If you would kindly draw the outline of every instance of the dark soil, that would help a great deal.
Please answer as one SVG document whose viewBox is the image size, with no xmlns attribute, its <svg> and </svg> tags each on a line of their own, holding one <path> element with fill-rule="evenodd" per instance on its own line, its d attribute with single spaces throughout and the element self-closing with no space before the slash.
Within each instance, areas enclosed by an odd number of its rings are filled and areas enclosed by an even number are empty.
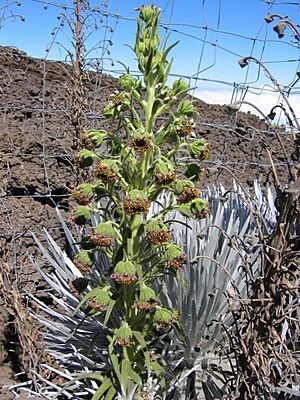
<svg viewBox="0 0 300 400">
<path fill-rule="evenodd" d="M 41 260 L 32 238 L 31 232 L 40 232 L 43 227 L 49 230 L 60 243 L 64 244 L 60 228 L 56 218 L 55 205 L 59 205 L 64 213 L 70 208 L 68 198 L 70 190 L 76 185 L 77 177 L 73 162 L 73 151 L 74 128 L 70 116 L 72 112 L 72 83 L 70 76 L 71 68 L 57 62 L 46 62 L 28 57 L 25 53 L 13 48 L 0 47 L 0 63 L 1 69 L 0 80 L 1 108 L 0 131 L 0 197 L 1 211 L 0 254 L 13 285 L 18 287 L 19 292 L 42 292 L 44 287 L 29 257 Z M 196 99 L 198 112 L 196 134 L 205 138 L 213 144 L 212 154 L 207 166 L 207 174 L 204 186 L 221 183 L 232 187 L 232 173 L 236 174 L 240 182 L 250 186 L 256 177 L 266 184 L 269 176 L 269 161 L 266 154 L 266 146 L 272 146 L 275 151 L 275 161 L 279 162 L 283 160 L 278 146 L 274 144 L 274 135 L 264 121 L 253 115 L 231 111 L 227 106 L 210 105 Z M 109 76 L 87 72 L 84 82 L 86 94 L 89 125 L 93 127 L 109 127 L 102 116 L 103 105 L 108 101 L 110 95 L 117 87 L 117 80 Z M 9 339 L 14 325 L 9 323 L 14 312 L 8 289 L 1 300 L 0 324 L 0 386 L 16 382 L 8 350 L 12 349 Z M 12 398 L 2 387 L 0 391 L 0 399 L 7 400 Z M 16 360 L 21 356 L 14 354 Z"/>
</svg>

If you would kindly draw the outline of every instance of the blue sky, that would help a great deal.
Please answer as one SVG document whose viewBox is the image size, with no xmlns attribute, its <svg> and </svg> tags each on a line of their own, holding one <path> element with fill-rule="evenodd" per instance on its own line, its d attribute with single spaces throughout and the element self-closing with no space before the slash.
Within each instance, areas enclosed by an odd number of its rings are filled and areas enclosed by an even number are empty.
<svg viewBox="0 0 300 400">
<path fill-rule="evenodd" d="M 200 79 L 191 81 L 192 85 L 197 87 L 197 96 L 203 94 L 204 100 L 211 102 L 229 102 L 232 95 L 238 99 L 245 94 L 244 88 L 248 87 L 247 96 L 255 95 L 263 89 L 267 95 L 270 89 L 270 81 L 254 63 L 250 64 L 249 68 L 241 69 L 238 64 L 239 57 L 251 55 L 263 61 L 284 88 L 293 83 L 296 77 L 296 72 L 300 70 L 299 49 L 292 39 L 291 31 L 287 28 L 285 37 L 279 40 L 272 28 L 278 20 L 268 25 L 264 19 L 268 12 L 290 17 L 295 24 L 299 24 L 299 7 L 296 1 L 258 0 L 158 0 L 154 3 L 162 9 L 162 37 L 169 26 L 170 43 L 180 39 L 180 42 L 173 51 L 174 61 L 172 72 Z M 0 44 L 17 47 L 34 57 L 53 59 L 64 59 L 66 54 L 55 42 L 48 52 L 44 51 L 53 38 L 70 49 L 70 35 L 59 30 L 56 36 L 50 34 L 60 22 L 57 18 L 61 9 L 50 3 L 72 4 L 72 0 L 51 0 L 45 10 L 43 0 L 20 0 L 21 6 L 12 5 L 5 13 L 9 17 L 9 11 L 25 16 L 25 22 L 12 18 L 5 19 L 0 30 Z M 104 39 L 111 40 L 113 45 L 108 47 L 111 54 L 107 54 L 104 67 L 108 69 L 120 69 L 120 65 L 115 62 L 117 59 L 136 70 L 133 53 L 125 44 L 133 44 L 136 27 L 135 19 L 138 13 L 133 8 L 141 6 L 140 2 L 133 0 L 107 0 L 107 7 L 102 8 L 112 16 L 104 17 L 100 28 L 88 43 L 88 47 Z M 296 97 L 300 94 L 298 82 L 293 88 L 291 93 Z M 0 0 L 0 16 L 3 11 L 2 7 L 13 1 Z M 92 55 L 100 58 L 103 52 L 99 50 Z M 94 6 L 101 2 L 91 0 L 89 5 Z M 103 26 L 107 25 L 112 28 L 112 33 Z M 122 18 L 115 18 L 112 14 L 118 14 Z M 115 65 L 110 64 L 113 59 Z"/>
</svg>

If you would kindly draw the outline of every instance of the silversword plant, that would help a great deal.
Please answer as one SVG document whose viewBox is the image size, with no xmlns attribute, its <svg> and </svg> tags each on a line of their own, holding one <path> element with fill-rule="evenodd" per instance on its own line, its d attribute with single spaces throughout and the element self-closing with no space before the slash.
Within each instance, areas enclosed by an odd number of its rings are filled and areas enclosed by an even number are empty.
<svg viewBox="0 0 300 400">
<path fill-rule="evenodd" d="M 97 318 L 107 331 L 107 350 L 109 367 L 90 376 L 101 383 L 92 399 L 113 399 L 116 395 L 125 400 L 134 394 L 146 397 L 146 384 L 150 377 L 158 379 L 163 386 L 163 360 L 157 350 L 157 342 L 171 329 L 181 329 L 179 310 L 166 308 L 160 303 L 159 294 L 152 285 L 168 274 L 178 280 L 180 270 L 184 267 L 186 256 L 182 248 L 172 243 L 172 213 L 175 209 L 185 216 L 197 219 L 205 218 L 209 211 L 207 201 L 200 198 L 198 182 L 203 176 L 202 161 L 209 156 L 210 145 L 193 134 L 195 111 L 192 102 L 186 97 L 190 87 L 182 80 L 177 80 L 168 88 L 167 83 L 172 61 L 168 61 L 167 56 L 176 43 L 167 47 L 166 40 L 161 46 L 159 32 L 160 9 L 152 5 L 140 7 L 135 45 L 133 49 L 136 55 L 142 79 L 132 76 L 128 69 L 119 79 L 120 90 L 112 93 L 110 102 L 104 107 L 104 116 L 115 123 L 116 127 L 113 131 L 91 129 L 83 138 L 86 148 L 81 151 L 77 159 L 81 167 L 86 168 L 91 179 L 77 187 L 71 195 L 77 204 L 72 216 L 74 223 L 81 226 L 82 234 L 81 249 L 74 259 L 74 264 L 83 275 L 71 283 L 74 291 L 81 300 L 78 307 L 85 310 L 87 318 Z M 91 272 L 100 257 L 106 257 L 106 266 L 97 280 L 91 278 Z M 156 213 L 148 213 L 151 206 L 159 201 L 163 193 L 168 194 Z"/>
<path fill-rule="evenodd" d="M 142 6 L 139 10 L 138 25 L 134 50 L 142 79 L 132 76 L 128 69 L 119 79 L 120 91 L 113 92 L 103 111 L 105 116 L 116 127 L 109 131 L 92 129 L 81 137 L 85 147 L 77 157 L 78 164 L 87 171 L 88 181 L 80 184 L 71 194 L 77 204 L 72 214 L 72 220 L 81 230 L 80 250 L 74 258 L 73 263 L 81 276 L 70 282 L 74 296 L 79 300 L 75 312 L 84 312 L 84 320 L 98 320 L 99 328 L 105 335 L 101 343 L 102 352 L 94 373 L 80 376 L 76 379 L 91 379 L 98 382 L 93 399 L 112 399 L 149 398 L 149 382 L 158 382 L 161 388 L 164 384 L 164 362 L 156 344 L 172 329 L 181 330 L 179 310 L 163 307 L 158 291 L 153 284 L 163 279 L 167 275 L 179 280 L 188 256 L 179 245 L 172 243 L 172 227 L 174 211 L 195 219 L 205 218 L 209 212 L 207 201 L 200 198 L 199 181 L 203 176 L 202 161 L 209 157 L 210 145 L 193 134 L 195 110 L 192 103 L 187 97 L 189 87 L 183 80 L 177 80 L 168 88 L 167 82 L 172 63 L 167 56 L 176 43 L 167 47 L 166 41 L 161 45 L 159 31 L 160 10 L 154 6 Z M 78 336 L 84 325 L 80 325 L 73 334 Z M 101 273 L 95 274 L 95 267 L 101 263 Z M 101 365 L 104 357 L 108 362 Z"/>
</svg>

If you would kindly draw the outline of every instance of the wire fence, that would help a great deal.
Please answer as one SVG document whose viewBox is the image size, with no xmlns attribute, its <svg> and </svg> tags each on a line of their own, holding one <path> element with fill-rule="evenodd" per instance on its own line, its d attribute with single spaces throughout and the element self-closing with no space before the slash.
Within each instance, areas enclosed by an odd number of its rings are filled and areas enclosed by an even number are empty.
<svg viewBox="0 0 300 400">
<path fill-rule="evenodd" d="M 75 29 L 74 20 L 75 10 L 71 2 L 32 0 L 36 7 L 54 8 L 59 14 L 58 24 L 53 30 L 51 39 L 46 48 L 46 55 L 42 60 L 30 59 L 18 49 L 4 47 L 0 49 L 0 57 L 3 63 L 0 108 L 2 112 L 1 129 L 1 210 L 3 231 L 0 236 L 2 247 L 7 253 L 6 260 L 13 260 L 15 267 L 20 268 L 26 262 L 29 249 L 32 245 L 31 231 L 38 231 L 43 225 L 60 235 L 60 228 L 56 220 L 54 206 L 58 204 L 67 209 L 70 189 L 76 184 L 76 171 L 73 164 L 74 151 L 72 145 L 74 130 L 72 123 L 72 66 L 72 47 L 62 35 L 68 29 Z M 176 65 L 170 80 L 182 78 L 188 81 L 192 87 L 206 85 L 217 96 L 225 87 L 229 104 L 237 103 L 236 109 L 225 106 L 209 106 L 198 100 L 199 114 L 195 120 L 199 133 L 210 139 L 217 146 L 212 158 L 205 163 L 210 171 L 209 184 L 221 184 L 225 169 L 231 171 L 226 182 L 235 174 L 245 182 L 261 175 L 267 176 L 272 164 L 265 155 L 264 145 L 274 145 L 274 122 L 290 122 L 289 131 L 297 131 L 298 114 L 295 121 L 285 100 L 296 101 L 300 91 L 299 26 L 295 23 L 295 30 L 278 40 L 272 29 L 277 21 L 268 24 L 260 20 L 255 33 L 247 35 L 236 31 L 223 28 L 222 17 L 226 2 L 219 0 L 215 2 L 214 23 L 210 24 L 205 17 L 209 2 L 198 0 L 200 24 L 176 22 L 174 18 L 175 1 L 168 1 L 163 9 L 161 28 L 164 36 L 170 33 L 172 39 L 182 39 L 181 52 L 187 39 L 190 47 L 195 49 L 188 72 Z M 133 31 L 136 22 L 135 18 L 113 11 L 116 1 L 103 1 L 97 8 L 90 7 L 86 12 L 93 16 L 94 29 L 98 36 L 97 46 L 84 49 L 86 74 L 84 83 L 88 100 L 88 106 L 85 115 L 89 127 L 108 126 L 102 114 L 103 105 L 117 85 L 109 76 L 117 77 L 125 71 L 120 68 L 113 49 L 123 31 L 125 22 Z M 231 79 L 224 69 L 222 76 L 215 76 L 224 54 L 231 57 L 232 65 L 245 56 L 255 58 L 257 62 L 247 64 L 236 81 Z M 246 102 L 252 111 L 256 111 L 265 95 L 274 95 L 268 109 L 279 107 L 275 120 L 267 111 L 265 122 L 248 114 L 236 113 Z M 289 75 L 279 91 L 265 69 L 281 64 L 288 66 Z M 16 13 L 17 1 L 6 1 L 0 10 L 0 26 L 4 31 L 9 19 L 23 19 Z M 284 7 L 294 12 L 299 2 L 261 1 L 267 15 L 275 14 Z M 68 65 L 52 63 L 51 57 L 58 45 L 62 50 L 62 59 Z M 286 163 L 279 155 L 272 165 L 285 170 Z M 249 51 L 246 55 L 234 48 L 240 40 Z M 201 99 L 201 90 L 193 89 L 191 94 Z M 288 50 L 284 53 L 273 51 L 276 46 Z M 140 72 L 132 67 L 131 72 L 138 76 Z M 250 95 L 255 95 L 254 100 L 248 100 Z M 290 135 L 286 134 L 287 141 L 291 141 Z"/>
</svg>

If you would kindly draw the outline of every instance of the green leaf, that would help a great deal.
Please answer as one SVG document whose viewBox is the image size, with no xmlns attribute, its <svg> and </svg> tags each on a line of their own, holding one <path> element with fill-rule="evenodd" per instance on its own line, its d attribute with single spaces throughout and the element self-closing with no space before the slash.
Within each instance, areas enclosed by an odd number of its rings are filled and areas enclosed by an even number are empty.
<svg viewBox="0 0 300 400">
<path fill-rule="evenodd" d="M 117 356 L 114 352 L 114 347 L 115 335 L 113 339 L 111 339 L 111 342 L 109 346 L 109 353 L 110 359 L 112 363 L 114 370 L 117 376 L 117 378 L 121 383 L 121 373 L 119 365 L 119 360 Z"/>
<path fill-rule="evenodd" d="M 117 392 L 114 386 L 111 386 L 106 396 L 105 400 L 113 400 L 115 399 L 115 395 Z"/>
<path fill-rule="evenodd" d="M 82 166 L 84 167 L 88 167 L 92 165 L 95 158 L 97 158 L 97 155 L 92 151 L 86 149 L 82 149 L 84 150 L 81 150 L 79 155 L 80 157 L 80 161 Z"/>
<path fill-rule="evenodd" d="M 93 373 L 85 373 L 77 375 L 76 378 L 73 379 L 63 386 L 57 393 L 57 395 L 61 394 L 62 393 L 69 387 L 77 381 L 80 380 L 87 379 L 103 381 L 104 378 L 103 378 L 102 374 L 101 374 L 97 372 Z"/>
<path fill-rule="evenodd" d="M 153 371 L 155 372 L 158 377 L 162 376 L 162 369 L 160 364 L 156 361 L 152 361 L 151 363 L 150 361 L 150 366 Z"/>
<path fill-rule="evenodd" d="M 113 384 L 110 378 L 106 378 L 98 389 L 94 395 L 93 394 L 92 400 L 98 400 L 102 398 L 102 396 Z"/>
<path fill-rule="evenodd" d="M 161 99 L 156 99 L 154 102 L 152 109 L 152 115 L 155 115 L 160 106 L 163 105 L 163 100 Z"/>
<path fill-rule="evenodd" d="M 161 60 L 163 64 L 166 60 L 166 58 L 171 49 L 176 46 L 179 42 L 179 40 L 177 41 L 172 44 L 164 51 L 162 56 L 162 60 Z"/>
<path fill-rule="evenodd" d="M 121 366 L 122 372 L 122 378 L 123 376 L 125 385 L 122 386 L 128 388 L 128 383 L 126 384 L 127 380 L 128 382 L 128 377 L 136 383 L 140 385 L 142 384 L 142 380 L 140 376 L 134 371 L 129 360 L 125 359 L 122 362 L 122 368 Z"/>
<path fill-rule="evenodd" d="M 146 347 L 146 342 L 144 338 L 144 337 L 141 332 L 135 331 L 133 331 L 133 334 L 141 346 L 142 349 Z"/>
<path fill-rule="evenodd" d="M 114 306 L 116 302 L 117 301 L 112 300 L 112 302 L 111 300 L 106 311 L 105 318 L 103 323 L 105 324 L 103 325 L 106 325 L 108 321 Z"/>
<path fill-rule="evenodd" d="M 78 312 L 80 308 L 89 298 L 94 297 L 95 297 L 100 290 L 102 290 L 102 288 L 101 287 L 97 287 L 93 289 L 83 297 L 81 301 L 80 301 L 73 314 L 73 316 Z"/>
<path fill-rule="evenodd" d="M 151 69 L 153 68 L 151 68 L 153 57 L 153 51 L 151 48 L 150 54 L 149 54 L 145 70 L 145 75 L 149 75 L 147 74 L 151 73 Z"/>
</svg>

